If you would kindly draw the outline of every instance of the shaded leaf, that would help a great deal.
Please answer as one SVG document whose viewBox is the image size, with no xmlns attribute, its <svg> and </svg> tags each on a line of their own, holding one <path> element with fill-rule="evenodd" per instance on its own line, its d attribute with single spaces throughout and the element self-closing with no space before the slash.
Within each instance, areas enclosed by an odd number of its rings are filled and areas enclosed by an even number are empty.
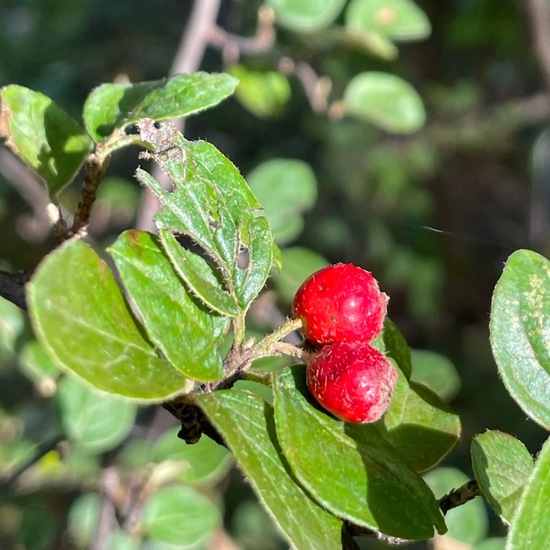
<svg viewBox="0 0 550 550">
<path fill-rule="evenodd" d="M 72 181 L 92 147 L 92 142 L 78 123 L 48 97 L 43 94 L 18 85 L 9 85 L 0 89 L 0 138 L 6 139 L 6 145 L 46 183 L 50 196 L 56 195 Z"/>
<path fill-rule="evenodd" d="M 449 453 L 459 439 L 461 431 L 461 425 L 459 417 L 434 393 L 424 386 L 408 381 L 403 373 L 398 371 L 399 377 L 395 387 L 390 406 L 383 417 L 379 427 L 382 434 L 395 448 L 403 458 L 415 471 L 422 472 L 434 467 L 438 463 Z"/>
<path fill-rule="evenodd" d="M 488 522 L 486 510 L 482 499 L 479 497 L 448 511 L 446 515 L 446 521 L 448 528 L 446 536 L 451 541 L 460 541 L 469 545 L 473 545 L 481 541 L 486 535 L 488 528 Z M 424 478 L 435 494 L 439 498 L 460 487 L 470 480 L 463 472 L 454 468 L 438 468 L 425 474 Z"/>
<path fill-rule="evenodd" d="M 188 116 L 216 105 L 233 93 L 238 81 L 228 74 L 210 74 L 200 72 L 192 74 L 180 74 L 166 79 L 130 84 L 120 84 L 110 83 L 102 85 L 92 91 L 86 101 L 83 114 L 86 128 L 95 141 L 103 141 L 112 134 L 115 129 L 121 129 L 143 118 L 150 118 L 158 121 L 173 118 Z"/>
<path fill-rule="evenodd" d="M 452 362 L 445 357 L 437 353 L 426 350 L 412 350 L 412 358 L 413 368 L 411 376 L 412 381 L 424 385 L 434 392 L 443 400 L 448 400 L 455 396 L 459 390 L 461 385 L 460 378 Z"/>
<path fill-rule="evenodd" d="M 548 513 L 548 504 L 550 500 L 550 438 L 544 444 L 537 458 L 534 469 L 522 494 L 519 506 L 513 519 L 508 537 L 506 548 L 510 550 L 521 550 L 529 548 L 547 548 L 550 540 L 550 517 Z"/>
<path fill-rule="evenodd" d="M 205 381 L 220 379 L 223 371 L 222 359 L 216 349 L 228 329 L 229 319 L 206 310 L 203 304 L 196 301 L 189 293 L 171 265 L 170 261 L 164 253 L 158 238 L 146 232 L 131 230 L 123 233 L 110 249 L 123 283 L 129 293 L 129 297 L 140 317 L 152 342 L 159 348 L 174 367 L 190 378 Z"/>
<path fill-rule="evenodd" d="M 425 121 L 425 113 L 422 101 L 415 89 L 408 83 L 397 76 L 385 73 L 372 71 L 358 74 L 348 83 L 344 94 L 343 101 L 346 112 L 361 119 L 372 123 L 389 132 L 408 134 L 416 131 L 422 127 Z"/>
<path fill-rule="evenodd" d="M 29 309 L 34 328 L 39 340 L 59 367 L 78 376 L 97 388 L 107 392 L 145 401 L 158 401 L 176 394 L 184 389 L 186 381 L 182 375 L 167 363 L 159 358 L 154 348 L 145 340 L 130 313 L 112 274 L 106 265 L 89 246 L 77 239 L 66 242 L 44 259 L 28 286 Z"/>
<path fill-rule="evenodd" d="M 431 31 L 431 25 L 425 13 L 411 0 L 352 0 L 345 11 L 345 20 L 346 26 L 356 32 L 376 32 L 391 39 L 400 40 L 418 40 L 428 37 Z"/>
<path fill-rule="evenodd" d="M 238 79 L 239 83 L 235 93 L 236 98 L 240 101 L 242 105 L 255 115 L 261 118 L 271 118 L 280 115 L 291 97 L 291 89 L 287 77 L 281 72 L 250 69 L 244 65 L 235 65 L 230 68 L 230 73 Z"/>
<path fill-rule="evenodd" d="M 178 463 L 180 467 L 177 477 L 182 483 L 190 484 L 203 483 L 207 482 L 212 483 L 226 472 L 232 463 L 231 456 L 227 449 L 203 435 L 197 443 L 189 445 L 177 437 L 180 428 L 176 427 L 167 431 L 163 435 L 155 444 L 153 450 L 153 459 L 160 462 L 168 460 Z"/>
<path fill-rule="evenodd" d="M 335 419 L 314 406 L 305 384 L 305 369 L 298 367 L 286 369 L 273 379 L 277 435 L 284 454 L 298 480 L 319 503 L 335 514 L 356 524 L 397 537 L 420 540 L 432 537 L 434 523 L 440 532 L 446 530 L 442 514 L 433 495 L 420 476 L 410 469 L 381 437 L 375 425 L 352 425 Z"/>
<path fill-rule="evenodd" d="M 100 453 L 111 449 L 124 440 L 133 426 L 136 413 L 136 405 L 132 403 L 105 395 L 101 395 L 76 380 L 66 377 L 60 382 L 56 400 L 60 408 L 62 425 L 68 437 L 89 452 Z"/>
<path fill-rule="evenodd" d="M 376 348 L 383 352 L 394 360 L 407 378 L 410 378 L 412 366 L 411 355 L 411 351 L 404 337 L 396 325 L 387 316 L 384 321 L 384 328 L 382 334 L 376 338 L 373 344 Z"/>
<path fill-rule="evenodd" d="M 267 161 L 256 167 L 247 178 L 251 189 L 264 208 L 265 215 L 269 220 L 274 240 L 281 245 L 296 238 L 302 230 L 303 224 L 302 213 L 312 208 L 317 198 L 317 182 L 314 172 L 308 164 L 300 160 L 279 158 Z"/>
<path fill-rule="evenodd" d="M 319 30 L 328 26 L 336 19 L 345 3 L 345 0 L 327 0 L 320 2 L 313 0 L 268 0 L 268 4 L 274 9 L 277 18 L 277 22 L 286 27 L 296 31 L 306 31 L 306 32 Z"/>
<path fill-rule="evenodd" d="M 499 369 L 500 375 L 508 391 L 526 414 L 549 431 L 550 428 L 550 262 L 542 256 L 534 252 L 526 250 L 520 250 L 513 253 L 508 259 L 501 277 L 496 285 L 492 301 L 490 323 L 490 338 L 493 354 Z"/>
<path fill-rule="evenodd" d="M 151 536 L 159 541 L 183 547 L 188 547 L 199 544 L 209 536 L 221 522 L 220 511 L 208 498 L 189 487 L 179 486 L 160 488 L 151 494 L 145 503 L 141 517 L 145 531 Z"/>
<path fill-rule="evenodd" d="M 220 432 L 233 452 L 240 466 L 254 488 L 260 500 L 276 524 L 295 550 L 333 550 L 341 547 L 342 522 L 319 506 L 296 484 L 281 453 L 275 432 L 273 409 L 259 397 L 244 391 L 234 390 L 226 390 L 199 396 L 198 401 L 211 421 Z"/>
<path fill-rule="evenodd" d="M 506 521 L 510 523 L 514 514 L 517 509 L 522 492 L 534 468 L 534 461 L 524 444 L 509 434 L 491 430 L 475 437 L 471 445 L 471 454 L 473 470 L 484 496 L 499 515 Z"/>
</svg>

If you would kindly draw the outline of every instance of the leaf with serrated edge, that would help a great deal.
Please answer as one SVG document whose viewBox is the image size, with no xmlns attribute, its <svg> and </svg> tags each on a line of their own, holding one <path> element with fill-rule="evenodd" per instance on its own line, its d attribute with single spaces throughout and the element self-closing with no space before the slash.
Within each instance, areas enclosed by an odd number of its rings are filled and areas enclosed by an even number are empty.
<svg viewBox="0 0 550 550">
<path fill-rule="evenodd" d="M 164 253 L 157 237 L 143 231 L 131 230 L 123 233 L 110 249 L 123 283 L 128 292 L 129 296 L 144 325 L 151 340 L 163 353 L 170 363 L 188 377 L 203 381 L 217 380 L 221 377 L 223 370 L 222 360 L 217 349 L 228 328 L 228 319 L 217 314 L 207 311 L 204 306 L 191 296 L 174 270 L 169 260 Z"/>
<path fill-rule="evenodd" d="M 197 400 L 210 420 L 222 435 L 229 446 L 269 514 L 295 550 L 338 550 L 341 546 L 342 521 L 321 508 L 296 484 L 281 454 L 275 431 L 272 407 L 257 396 L 245 391 L 233 390 L 226 390 L 198 396 Z"/>
<path fill-rule="evenodd" d="M 545 443 L 537 458 L 534 469 L 524 490 L 516 513 L 513 518 L 505 550 L 546 549 L 550 540 L 550 516 L 548 512 L 548 504 L 550 500 L 550 438 Z"/>
<path fill-rule="evenodd" d="M 320 504 L 336 515 L 359 525 L 393 536 L 421 541 L 433 536 L 435 524 L 440 532 L 446 531 L 443 515 L 432 493 L 420 476 L 410 469 L 381 437 L 374 426 L 347 424 L 332 417 L 316 408 L 305 384 L 305 370 L 302 366 L 285 369 L 273 378 L 277 435 L 283 452 L 293 472 L 301 483 Z"/>
<path fill-rule="evenodd" d="M 228 74 L 209 74 L 200 72 L 192 74 L 182 74 L 166 79 L 129 84 L 108 83 L 100 86 L 92 91 L 85 103 L 83 116 L 88 132 L 97 141 L 103 141 L 116 129 L 121 129 L 143 118 L 150 118 L 157 121 L 191 115 L 216 105 L 233 93 L 238 81 Z"/>
<path fill-rule="evenodd" d="M 239 311 L 235 297 L 226 291 L 211 265 L 202 257 L 184 248 L 177 240 L 171 231 L 160 229 L 159 235 L 165 251 L 169 257 L 177 273 L 197 297 L 213 310 L 230 317 L 237 315 Z"/>
<path fill-rule="evenodd" d="M 220 273 L 225 291 L 238 302 L 239 308 L 245 310 L 264 284 L 270 269 L 273 257 L 273 245 L 271 231 L 265 218 L 254 216 L 254 211 L 260 209 L 259 204 L 234 165 L 212 145 L 203 141 L 191 142 L 186 140 L 178 133 L 165 126 L 157 130 L 146 120 L 140 126 L 142 137 L 152 143 L 157 150 L 153 157 L 170 179 L 174 187 L 171 191 L 164 191 L 156 180 L 139 168 L 136 174 L 138 180 L 149 187 L 159 199 L 162 206 L 155 218 L 158 229 L 185 235 L 199 245 Z M 208 305 L 219 311 L 227 310 L 227 304 L 218 303 L 223 294 L 210 299 L 188 275 L 188 285 Z M 242 267 L 238 261 L 241 253 L 247 251 L 249 258 L 248 266 Z"/>
<path fill-rule="evenodd" d="M 460 418 L 433 392 L 421 384 L 409 383 L 403 373 L 398 371 L 399 375 L 393 394 L 390 406 L 380 422 L 376 424 L 385 438 L 392 444 L 407 463 L 417 472 L 422 472 L 434 467 L 438 463 L 447 455 L 457 442 L 461 431 Z"/>
<path fill-rule="evenodd" d="M 145 340 L 130 313 L 113 275 L 106 265 L 89 246 L 77 238 L 66 242 L 44 259 L 27 288 L 30 315 L 37 336 L 58 366 L 106 392 L 143 401 L 161 401 L 183 391 L 186 386 L 186 380 L 183 375 L 158 357 L 154 348 Z"/>
<path fill-rule="evenodd" d="M 473 470 L 476 478 L 485 497 L 497 513 L 506 521 L 510 523 L 515 512 L 516 512 L 521 495 L 534 467 L 534 460 L 523 443 L 509 434 L 491 430 L 475 437 L 471 445 L 471 454 Z"/>
<path fill-rule="evenodd" d="M 502 379 L 509 393 L 525 412 L 535 421 L 545 428 L 550 430 L 550 261 L 535 252 L 519 249 L 508 258 L 503 273 L 496 286 L 493 296 L 490 321 L 490 338 L 492 350 Z"/>
<path fill-rule="evenodd" d="M 5 138 L 7 146 L 46 183 L 51 196 L 58 193 L 71 182 L 82 165 L 92 146 L 92 142 L 77 122 L 51 99 L 43 94 L 18 85 L 9 85 L 0 89 L 0 138 Z"/>
</svg>

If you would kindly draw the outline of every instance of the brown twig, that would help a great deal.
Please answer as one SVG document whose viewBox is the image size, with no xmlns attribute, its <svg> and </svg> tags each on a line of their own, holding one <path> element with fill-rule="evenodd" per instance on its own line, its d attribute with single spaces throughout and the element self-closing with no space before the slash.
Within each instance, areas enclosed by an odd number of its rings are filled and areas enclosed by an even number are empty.
<svg viewBox="0 0 550 550">
<path fill-rule="evenodd" d="M 482 496 L 482 492 L 476 480 L 471 480 L 460 487 L 451 491 L 439 500 L 439 506 L 445 515 L 450 510 L 464 504 L 478 496 Z"/>
</svg>

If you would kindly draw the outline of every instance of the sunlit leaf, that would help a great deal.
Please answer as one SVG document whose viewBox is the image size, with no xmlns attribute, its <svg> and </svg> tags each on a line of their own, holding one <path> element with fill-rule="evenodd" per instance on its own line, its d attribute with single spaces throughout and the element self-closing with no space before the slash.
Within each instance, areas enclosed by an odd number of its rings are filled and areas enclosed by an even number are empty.
<svg viewBox="0 0 550 550">
<path fill-rule="evenodd" d="M 473 470 L 484 496 L 500 516 L 505 520 L 510 523 L 519 503 L 522 492 L 534 468 L 534 461 L 524 444 L 510 435 L 502 432 L 491 430 L 475 437 L 471 445 L 471 454 Z"/>
<path fill-rule="evenodd" d="M 47 256 L 40 265 L 28 287 L 29 310 L 35 331 L 41 343 L 59 367 L 83 379 L 100 390 L 127 397 L 148 401 L 162 400 L 185 389 L 186 380 L 181 373 L 159 358 L 157 352 L 144 338 L 129 311 L 113 275 L 106 265 L 90 247 L 77 238 L 65 243 Z"/>
<path fill-rule="evenodd" d="M 452 362 L 447 358 L 437 353 L 426 350 L 412 350 L 412 358 L 413 368 L 411 376 L 411 380 L 424 385 L 437 394 L 442 399 L 446 401 L 454 397 L 459 390 L 461 385 L 460 378 Z"/>
<path fill-rule="evenodd" d="M 537 458 L 534 469 L 525 487 L 517 510 L 512 522 L 506 548 L 510 550 L 523 550 L 529 548 L 546 548 L 550 539 L 550 517 L 548 513 L 548 504 L 550 500 L 550 440 L 547 440 Z"/>
<path fill-rule="evenodd" d="M 43 94 L 18 85 L 10 85 L 0 89 L 0 138 L 4 138 L 6 145 L 46 183 L 50 195 L 55 195 L 71 182 L 82 165 L 92 146 L 92 142 L 77 122 L 49 98 Z"/>
<path fill-rule="evenodd" d="M 526 250 L 518 250 L 509 257 L 493 294 L 490 323 L 490 339 L 493 353 L 502 379 L 508 391 L 527 415 L 546 429 L 550 429 L 550 262 L 542 256 L 534 252 Z"/>
<path fill-rule="evenodd" d="M 198 400 L 207 415 L 226 441 L 264 506 L 280 530 L 295 550 L 324 549 L 328 550 L 341 548 L 342 522 L 316 504 L 295 481 L 281 452 L 275 431 L 272 407 L 257 396 L 244 391 L 234 390 L 226 390 L 201 395 Z"/>
<path fill-rule="evenodd" d="M 238 81 L 227 74 L 210 74 L 200 72 L 192 74 L 180 74 L 166 79 L 130 84 L 117 84 L 113 83 L 103 84 L 91 92 L 86 101 L 83 115 L 87 130 L 96 142 L 104 141 L 116 129 L 121 129 L 143 118 L 150 118 L 158 121 L 190 115 L 216 105 L 233 93 Z"/>
<path fill-rule="evenodd" d="M 446 530 L 442 514 L 430 490 L 423 481 L 380 436 L 375 425 L 352 425 L 338 420 L 314 406 L 305 384 L 305 373 L 302 367 L 288 368 L 273 378 L 277 435 L 284 455 L 298 480 L 319 503 L 336 515 L 359 525 L 397 537 L 420 540 L 433 536 L 435 524 L 442 533 Z"/>
<path fill-rule="evenodd" d="M 189 377 L 204 381 L 215 380 L 221 377 L 223 369 L 222 360 L 216 349 L 224 336 L 228 326 L 228 319 L 209 311 L 190 294 L 174 270 L 168 258 L 164 253 L 158 238 L 146 232 L 131 230 L 122 234 L 110 249 L 123 283 L 129 293 L 128 297 L 136 308 L 150 338 L 175 368 Z"/>
<path fill-rule="evenodd" d="M 344 94 L 343 101 L 344 107 L 347 113 L 361 119 L 372 123 L 389 132 L 407 134 L 415 132 L 423 126 L 425 119 L 425 113 L 422 101 L 415 89 L 408 83 L 397 76 L 386 73 L 370 71 L 358 74 L 349 82 Z"/>
<path fill-rule="evenodd" d="M 282 25 L 296 31 L 306 31 L 306 32 L 319 30 L 331 24 L 339 14 L 346 0 L 327 0 L 320 2 L 313 0 L 268 0 L 268 4 L 274 9 L 278 22 Z"/>
</svg>

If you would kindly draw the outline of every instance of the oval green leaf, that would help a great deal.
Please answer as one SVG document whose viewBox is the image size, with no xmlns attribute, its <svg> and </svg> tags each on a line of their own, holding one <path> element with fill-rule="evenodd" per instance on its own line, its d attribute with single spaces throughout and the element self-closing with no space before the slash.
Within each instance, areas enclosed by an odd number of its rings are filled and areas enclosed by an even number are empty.
<svg viewBox="0 0 550 550">
<path fill-rule="evenodd" d="M 175 486 L 158 489 L 147 500 L 142 511 L 141 519 L 145 531 L 152 537 L 164 543 L 175 545 L 179 548 L 191 547 L 205 541 L 214 531 L 221 522 L 220 512 L 213 502 L 203 495 L 192 488 L 181 486 Z"/>
<path fill-rule="evenodd" d="M 534 461 L 524 444 L 509 434 L 491 430 L 475 437 L 471 445 L 471 455 L 473 471 L 484 496 L 494 509 L 506 522 L 510 523 L 519 503 L 522 492 L 534 468 Z"/>
<path fill-rule="evenodd" d="M 449 453 L 459 439 L 461 431 L 460 418 L 437 395 L 421 384 L 409 383 L 403 373 L 398 370 L 399 376 L 392 398 L 390 406 L 383 417 L 379 427 L 382 434 L 394 447 L 408 464 L 417 472 L 422 472 L 434 467 L 438 463 Z"/>
<path fill-rule="evenodd" d="M 550 431 L 550 261 L 535 252 L 519 249 L 508 258 L 502 275 L 495 288 L 492 301 L 490 323 L 490 338 L 493 354 L 499 369 L 500 375 L 509 393 L 527 415 L 546 429 Z"/>
<path fill-rule="evenodd" d="M 456 395 L 460 388 L 461 384 L 460 378 L 452 362 L 447 358 L 437 353 L 427 350 L 412 350 L 412 361 L 413 367 L 411 375 L 411 381 L 422 384 L 437 394 L 442 400 L 447 401 Z"/>
<path fill-rule="evenodd" d="M 342 521 L 320 507 L 296 482 L 281 452 L 275 431 L 273 408 L 259 397 L 248 392 L 237 390 L 225 390 L 199 396 L 198 401 L 211 421 L 224 438 L 253 487 L 262 503 L 282 533 L 295 550 L 333 550 L 341 548 Z"/>
<path fill-rule="evenodd" d="M 177 437 L 180 428 L 176 427 L 167 431 L 155 444 L 153 450 L 153 457 L 156 462 L 172 461 L 180 467 L 177 477 L 182 483 L 191 484 L 213 483 L 226 473 L 232 462 L 231 457 L 228 450 L 204 435 L 196 444 L 189 445 Z"/>
<path fill-rule="evenodd" d="M 45 258 L 27 287 L 30 313 L 34 328 L 39 340 L 58 366 L 86 381 L 98 389 L 115 394 L 144 401 L 160 401 L 178 393 L 185 388 L 186 380 L 181 373 L 159 358 L 155 349 L 145 340 L 128 309 L 113 275 L 106 265 L 90 247 L 77 238 L 65 243 Z"/>
<path fill-rule="evenodd" d="M 60 383 L 56 398 L 61 414 L 61 420 L 67 436 L 79 446 L 90 452 L 98 453 L 107 451 L 118 445 L 127 436 L 133 425 L 136 413 L 136 405 L 127 401 L 116 399 L 106 395 L 101 395 L 79 382 L 71 378 L 65 377 Z"/>
<path fill-rule="evenodd" d="M 192 74 L 179 74 L 167 79 L 130 84 L 104 84 L 93 90 L 86 100 L 83 115 L 86 128 L 95 141 L 101 142 L 111 135 L 115 129 L 121 129 L 143 118 L 150 118 L 157 121 L 191 115 L 216 105 L 233 93 L 238 81 L 228 74 L 210 74 L 199 72 Z"/>
<path fill-rule="evenodd" d="M 345 21 L 346 27 L 355 32 L 376 32 L 395 40 L 418 40 L 428 37 L 431 31 L 431 25 L 424 12 L 411 0 L 352 0 L 345 11 Z"/>
<path fill-rule="evenodd" d="M 488 528 L 488 520 L 486 510 L 482 499 L 478 497 L 462 505 L 448 511 L 446 515 L 446 521 L 448 528 L 446 536 L 450 541 L 459 541 L 468 545 L 473 545 L 481 541 L 486 535 Z M 439 499 L 451 491 L 460 487 L 470 480 L 461 470 L 447 468 L 438 468 L 427 473 L 423 477 Z"/>
<path fill-rule="evenodd" d="M 277 434 L 283 453 L 296 477 L 311 495 L 324 507 L 336 515 L 357 524 L 389 535 L 408 539 L 421 540 L 433 537 L 435 524 L 440 532 L 446 531 L 443 515 L 432 493 L 421 478 L 386 444 L 374 426 L 346 424 L 333 418 L 313 405 L 305 383 L 305 369 L 300 367 L 286 369 L 273 378 L 275 401 L 275 415 Z"/>
<path fill-rule="evenodd" d="M 287 77 L 281 72 L 250 69 L 243 65 L 236 65 L 230 68 L 230 73 L 238 79 L 239 83 L 235 93 L 236 97 L 245 108 L 260 118 L 272 118 L 276 117 L 282 113 L 291 96 L 291 88 Z"/>
<path fill-rule="evenodd" d="M 43 94 L 18 85 L 9 85 L 0 89 L 0 137 L 6 140 L 6 145 L 46 183 L 50 195 L 54 196 L 73 180 L 92 147 L 92 142 L 78 123 L 48 97 Z"/>
<path fill-rule="evenodd" d="M 209 311 L 189 293 L 165 254 L 157 237 L 143 231 L 131 230 L 123 233 L 109 250 L 129 296 L 152 342 L 158 347 L 173 366 L 187 376 L 196 380 L 207 381 L 219 379 L 223 372 L 222 360 L 217 350 L 228 328 L 229 319 Z"/>
<path fill-rule="evenodd" d="M 298 159 L 287 159 L 277 158 L 263 163 L 254 169 L 249 175 L 247 179 L 251 189 L 260 203 L 264 206 L 264 212 L 269 221 L 275 241 L 279 244 L 284 244 L 296 238 L 302 230 L 303 224 L 302 214 L 314 206 L 317 196 L 317 182 L 314 172 L 308 164 Z"/>
<path fill-rule="evenodd" d="M 357 75 L 349 82 L 344 94 L 343 103 L 347 113 L 361 119 L 372 123 L 389 132 L 405 134 L 413 133 L 422 127 L 425 121 L 425 113 L 422 101 L 415 89 L 408 83 L 395 75 L 379 72 L 364 72 Z"/>
<path fill-rule="evenodd" d="M 268 0 L 267 3 L 274 9 L 278 23 L 292 30 L 309 32 L 320 30 L 328 26 L 337 18 L 345 3 L 345 0 L 324 0 L 322 3 L 315 0 Z"/>
<path fill-rule="evenodd" d="M 550 516 L 548 512 L 548 504 L 550 500 L 550 438 L 545 443 L 537 458 L 534 469 L 522 495 L 518 509 L 513 519 L 506 546 L 506 550 L 519 550 L 541 548 L 547 548 L 550 540 Z"/>
</svg>

